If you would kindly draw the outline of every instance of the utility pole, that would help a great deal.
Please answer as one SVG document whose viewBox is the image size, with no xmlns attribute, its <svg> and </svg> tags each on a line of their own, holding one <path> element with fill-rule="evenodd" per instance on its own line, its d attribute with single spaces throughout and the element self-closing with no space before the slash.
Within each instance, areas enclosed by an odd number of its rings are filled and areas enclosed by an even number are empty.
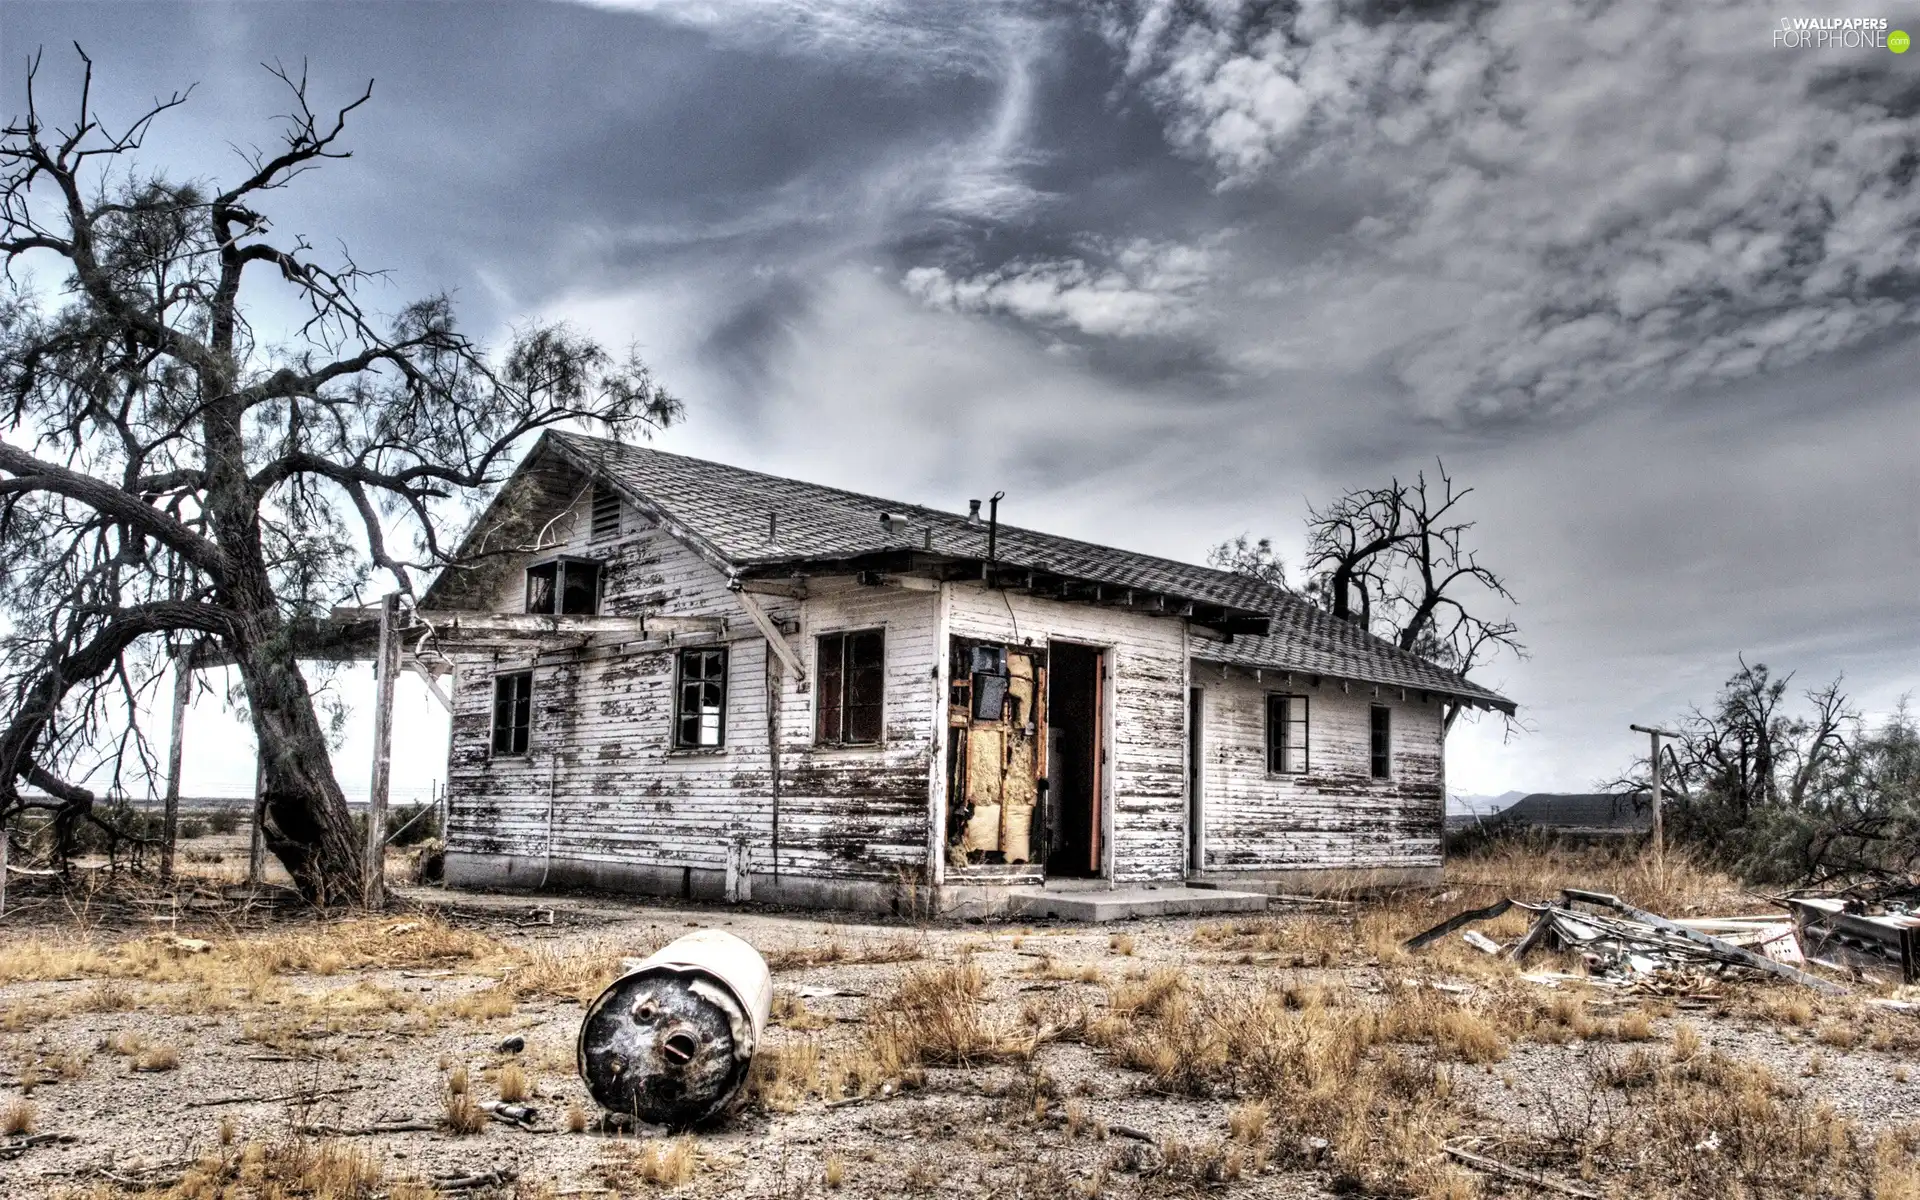
<svg viewBox="0 0 1920 1200">
<path fill-rule="evenodd" d="M 1653 818 L 1653 840 L 1657 865 L 1664 873 L 1663 773 L 1661 755 L 1663 738 L 1679 738 L 1681 734 L 1655 727 L 1632 724 L 1630 730 L 1650 735 L 1651 746 L 1650 765 L 1650 788 Z"/>
<path fill-rule="evenodd" d="M 391 738 L 396 679 L 400 665 L 399 593 L 389 593 L 384 597 L 381 610 L 376 665 L 376 701 L 372 774 L 370 786 L 364 870 L 364 901 L 370 909 L 384 905 L 385 828 L 391 767 Z"/>
</svg>

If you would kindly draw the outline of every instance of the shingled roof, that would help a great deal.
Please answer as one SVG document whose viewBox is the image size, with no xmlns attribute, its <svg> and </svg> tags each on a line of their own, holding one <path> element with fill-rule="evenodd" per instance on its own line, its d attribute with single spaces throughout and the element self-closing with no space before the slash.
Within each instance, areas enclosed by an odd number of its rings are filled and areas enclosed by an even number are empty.
<svg viewBox="0 0 1920 1200">
<path fill-rule="evenodd" d="M 768 576 L 831 562 L 854 562 L 894 553 L 923 555 L 945 560 L 986 560 L 988 525 L 954 513 L 736 468 L 714 462 L 574 433 L 551 432 L 541 444 L 612 483 L 710 561 L 728 574 Z M 1239 633 L 1230 640 L 1196 639 L 1194 657 L 1210 662 L 1299 672 L 1434 692 L 1510 712 L 1514 703 L 1348 623 L 1337 620 L 1281 588 L 1246 576 L 1002 524 L 993 550 L 998 569 L 1031 572 L 1192 601 L 1248 618 L 1265 618 L 1268 634 Z"/>
</svg>

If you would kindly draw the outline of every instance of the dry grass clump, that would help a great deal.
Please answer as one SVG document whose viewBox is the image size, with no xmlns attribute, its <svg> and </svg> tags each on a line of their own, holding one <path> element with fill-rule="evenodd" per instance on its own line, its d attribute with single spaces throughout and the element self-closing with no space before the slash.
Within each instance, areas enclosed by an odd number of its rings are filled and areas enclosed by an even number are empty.
<svg viewBox="0 0 1920 1200">
<path fill-rule="evenodd" d="M 500 1100 L 510 1103 L 517 1103 L 525 1101 L 531 1093 L 530 1081 L 521 1066 L 516 1063 L 509 1063 L 499 1070 L 495 1083 Z"/>
<path fill-rule="evenodd" d="M 584 1107 L 578 1101 L 574 1101 L 569 1104 L 562 1121 L 563 1127 L 567 1132 L 576 1134 L 585 1132 L 589 1123 L 589 1115 Z"/>
<path fill-rule="evenodd" d="M 1136 949 L 1136 940 L 1132 934 L 1115 934 L 1110 937 L 1109 944 L 1110 949 L 1114 954 L 1124 956 L 1134 956 Z"/>
<path fill-rule="evenodd" d="M 923 941 L 903 936 L 881 941 L 871 941 L 851 946 L 835 938 L 822 943 L 806 946 L 767 949 L 760 951 L 770 970 L 776 972 L 835 964 L 885 964 L 919 960 L 928 956 Z"/>
<path fill-rule="evenodd" d="M 1593 1073 L 1599 1087 L 1634 1089 L 1632 1103 L 1593 1109 L 1605 1119 L 1580 1123 L 1547 1152 L 1562 1161 L 1576 1161 L 1643 1194 L 1769 1199 L 1818 1195 L 1886 1198 L 1920 1196 L 1920 1130 L 1899 1129 L 1875 1139 L 1823 1102 L 1812 1102 L 1760 1064 L 1737 1061 L 1711 1050 L 1674 1063 L 1637 1046 L 1623 1058 L 1601 1062 Z"/>
<path fill-rule="evenodd" d="M 13 1136 L 31 1134 L 35 1130 L 37 1119 L 37 1109 L 34 1104 L 23 1099 L 17 1099 L 0 1108 L 0 1136 Z"/>
<path fill-rule="evenodd" d="M 865 1029 L 867 1047 L 885 1075 L 893 1078 L 919 1066 L 972 1066 L 989 1062 L 1029 1060 L 1040 1040 L 1034 1032 L 988 1014 L 984 1001 L 986 978 L 982 967 L 968 959 L 957 963 L 909 971 L 893 995 L 872 1008 Z"/>
<path fill-rule="evenodd" d="M 370 1151 L 343 1140 L 311 1140 L 295 1138 L 271 1143 L 252 1142 L 239 1149 L 208 1154 L 189 1165 L 179 1182 L 162 1194 L 169 1200 L 223 1200 L 227 1196 L 307 1198 L 311 1200 L 371 1200 L 422 1195 L 417 1185 L 384 1186 L 385 1166 Z"/>
<path fill-rule="evenodd" d="M 390 918 L 331 921 L 273 933 L 229 937 L 207 943 L 171 936 L 156 936 L 106 943 L 84 938 L 64 940 L 36 938 L 0 947 L 0 984 L 20 981 L 95 978 L 227 986 L 237 978 L 297 974 L 332 975 L 343 971 L 427 966 L 450 962 L 509 963 L 520 957 L 505 944 L 483 934 L 454 927 L 439 918 L 423 917 L 396 921 Z"/>
<path fill-rule="evenodd" d="M 601 942 L 588 947 L 563 953 L 543 947 L 527 951 L 519 964 L 510 969 L 504 981 L 504 986 L 514 999 L 524 1000 L 540 997 L 576 1000 L 583 1004 L 590 1003 L 621 974 L 621 953 L 609 943 Z M 644 955 L 659 947 L 649 946 L 637 951 Z"/>
<path fill-rule="evenodd" d="M 179 1049 L 169 1043 L 145 1047 L 135 1058 L 132 1068 L 136 1072 L 155 1073 L 171 1071 L 177 1069 L 180 1063 Z"/>
<path fill-rule="evenodd" d="M 604 1181 L 616 1190 L 623 1192 L 637 1183 L 666 1188 L 678 1187 L 690 1182 L 704 1157 L 692 1136 L 683 1135 L 669 1139 L 646 1139 L 636 1143 L 614 1143 L 607 1158 L 599 1164 L 599 1172 Z"/>
<path fill-rule="evenodd" d="M 487 1114 L 467 1090 L 456 1091 L 449 1087 L 445 1100 L 443 1119 L 444 1127 L 452 1134 L 462 1136 L 477 1134 L 485 1128 L 488 1120 Z"/>
<path fill-rule="evenodd" d="M 832 1017 L 809 1010 L 803 998 L 797 994 L 781 990 L 774 993 L 771 1008 L 771 1022 L 784 1028 L 799 1031 L 814 1031 L 830 1026 L 835 1022 Z"/>
<path fill-rule="evenodd" d="M 1193 939 L 1196 944 L 1213 950 L 1277 956 L 1281 965 L 1297 967 L 1331 967 L 1358 949 L 1352 923 L 1344 918 L 1311 917 L 1271 918 L 1262 917 L 1203 924 L 1195 928 Z"/>
<path fill-rule="evenodd" d="M 1557 897 L 1561 888 L 1572 887 L 1614 894 L 1637 906 L 1672 917 L 1699 914 L 1724 915 L 1772 911 L 1746 891 L 1737 880 L 1674 847 L 1669 846 L 1663 867 L 1635 846 L 1576 846 L 1538 838 L 1504 838 L 1476 851 L 1448 855 L 1445 875 L 1449 887 L 1471 892 L 1458 907 L 1475 907 L 1501 895 L 1533 900 Z"/>
<path fill-rule="evenodd" d="M 1023 971 L 1024 975 L 1041 980 L 1098 984 L 1105 982 L 1105 975 L 1098 965 L 1090 963 L 1064 963 L 1050 955 L 1040 959 L 1036 964 Z"/>
</svg>

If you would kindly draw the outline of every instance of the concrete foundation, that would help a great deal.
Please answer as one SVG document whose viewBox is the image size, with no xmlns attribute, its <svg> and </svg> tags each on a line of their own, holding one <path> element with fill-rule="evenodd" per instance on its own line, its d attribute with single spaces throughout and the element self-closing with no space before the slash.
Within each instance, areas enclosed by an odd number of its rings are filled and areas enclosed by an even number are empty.
<svg viewBox="0 0 1920 1200">
<path fill-rule="evenodd" d="M 1439 886 L 1443 881 L 1443 867 L 1434 865 L 1419 867 L 1266 870 L 1260 871 L 1211 871 L 1195 875 L 1187 882 L 1194 887 L 1214 887 L 1244 892 L 1258 892 L 1270 895 L 1326 895 L 1370 892 L 1394 888 Z"/>
<path fill-rule="evenodd" d="M 1192 887 L 1175 884 L 1113 888 L 1098 880 L 1072 880 L 1046 886 L 967 883 L 925 889 L 892 881 L 831 879 L 753 872 L 741 898 L 789 907 L 862 912 L 940 919 L 1054 919 L 1098 922 L 1141 917 L 1264 911 L 1268 895 L 1260 888 Z M 727 872 L 718 869 L 572 860 L 546 861 L 543 857 L 475 854 L 450 850 L 445 858 L 445 880 L 449 887 L 512 891 L 573 887 L 713 903 L 727 903 Z"/>
</svg>

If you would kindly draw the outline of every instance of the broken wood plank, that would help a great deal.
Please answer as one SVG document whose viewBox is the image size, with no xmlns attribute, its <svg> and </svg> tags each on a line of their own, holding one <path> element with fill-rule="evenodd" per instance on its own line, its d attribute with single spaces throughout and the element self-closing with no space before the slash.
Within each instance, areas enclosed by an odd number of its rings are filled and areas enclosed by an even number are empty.
<svg viewBox="0 0 1920 1200">
<path fill-rule="evenodd" d="M 1486 1173 L 1548 1189 L 1586 1200 L 1602 1200 L 1600 1193 L 1552 1178 L 1544 1174 L 1517 1167 L 1450 1144 L 1445 1146 L 1445 1153 L 1457 1161 Z"/>
<path fill-rule="evenodd" d="M 1725 961 L 1747 966 L 1794 981 L 1829 995 L 1845 995 L 1849 990 L 1840 985 L 1701 932 L 1684 927 L 1662 916 L 1630 905 L 1613 895 L 1564 887 L 1561 894 L 1569 901 L 1579 901 L 1613 909 L 1633 919 L 1707 948 Z"/>
</svg>

